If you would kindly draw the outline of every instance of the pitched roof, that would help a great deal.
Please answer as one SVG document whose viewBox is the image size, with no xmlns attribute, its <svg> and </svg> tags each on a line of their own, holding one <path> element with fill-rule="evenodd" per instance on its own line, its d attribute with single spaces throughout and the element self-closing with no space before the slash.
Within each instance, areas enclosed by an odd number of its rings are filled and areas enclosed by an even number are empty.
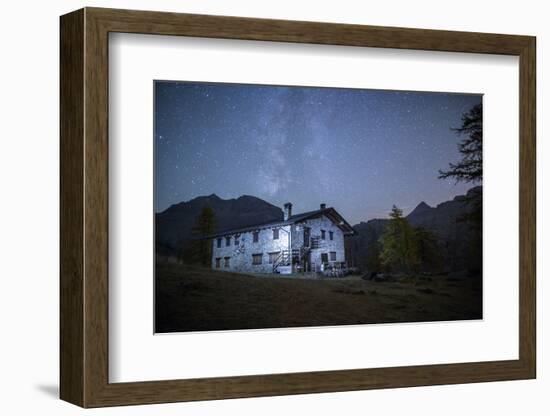
<svg viewBox="0 0 550 416">
<path fill-rule="evenodd" d="M 212 238 L 245 232 L 261 229 L 289 225 L 298 223 L 307 219 L 322 215 L 326 216 L 330 219 L 343 231 L 345 235 L 353 235 L 356 233 L 352 226 L 333 208 L 326 208 L 294 215 L 292 215 L 287 221 L 272 221 L 264 223 L 256 224 L 236 229 L 231 229 L 210 235 L 206 238 Z"/>
</svg>

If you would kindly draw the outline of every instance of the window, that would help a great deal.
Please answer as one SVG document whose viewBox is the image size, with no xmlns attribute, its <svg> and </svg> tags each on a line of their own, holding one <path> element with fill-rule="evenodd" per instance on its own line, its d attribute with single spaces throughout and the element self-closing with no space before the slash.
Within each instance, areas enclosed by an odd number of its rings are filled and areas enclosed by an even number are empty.
<svg viewBox="0 0 550 416">
<path fill-rule="evenodd" d="M 334 234 L 334 232 L 333 231 L 329 231 L 329 239 L 332 240 L 333 240 Z"/>
<path fill-rule="evenodd" d="M 325 230 L 321 230 L 321 239 L 325 240 L 326 236 L 326 232 Z"/>
<path fill-rule="evenodd" d="M 226 246 L 230 246 L 231 238 L 232 237 L 227 236 L 229 237 L 225 237 L 226 241 Z"/>
<path fill-rule="evenodd" d="M 253 242 L 256 243 L 259 241 L 259 231 L 254 231 L 253 234 Z"/>
<path fill-rule="evenodd" d="M 215 259 L 215 266 L 216 268 L 220 268 L 221 262 L 221 258 L 219 257 Z"/>
<path fill-rule="evenodd" d="M 234 244 L 235 246 L 239 245 L 239 235 L 235 235 L 234 240 Z"/>
<path fill-rule="evenodd" d="M 330 261 L 336 261 L 336 253 L 335 251 L 331 251 L 330 254 Z"/>
<path fill-rule="evenodd" d="M 279 230 L 280 229 L 276 228 L 274 229 L 273 230 L 273 239 L 275 240 L 279 239 Z"/>
<path fill-rule="evenodd" d="M 224 257 L 224 266 L 225 268 L 229 268 L 230 266 L 230 257 Z"/>
<path fill-rule="evenodd" d="M 326 253 L 321 253 L 321 262 L 324 263 L 328 263 L 328 254 Z"/>
<path fill-rule="evenodd" d="M 272 252 L 268 253 L 269 255 L 269 264 L 271 264 L 275 263 L 280 255 L 280 251 L 276 251 L 278 252 Z"/>
<path fill-rule="evenodd" d="M 252 254 L 252 264 L 255 265 L 260 265 L 262 264 L 262 260 L 263 254 L 261 253 L 257 254 Z"/>
<path fill-rule="evenodd" d="M 221 248 L 222 240 L 222 238 L 217 238 L 217 248 Z"/>
</svg>

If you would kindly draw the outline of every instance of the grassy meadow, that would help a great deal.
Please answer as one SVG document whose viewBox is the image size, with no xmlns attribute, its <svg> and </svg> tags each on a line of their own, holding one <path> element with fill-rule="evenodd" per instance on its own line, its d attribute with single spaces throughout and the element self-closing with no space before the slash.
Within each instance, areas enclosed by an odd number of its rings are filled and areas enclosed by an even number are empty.
<svg viewBox="0 0 550 416">
<path fill-rule="evenodd" d="M 214 270 L 175 263 L 156 263 L 155 320 L 157 333 L 175 332 L 295 327 L 410 322 L 482 319 L 481 279 L 457 275 L 422 276 L 406 275 L 390 277 L 382 281 L 364 280 L 359 276 L 350 276 L 343 278 L 262 277 Z"/>
</svg>

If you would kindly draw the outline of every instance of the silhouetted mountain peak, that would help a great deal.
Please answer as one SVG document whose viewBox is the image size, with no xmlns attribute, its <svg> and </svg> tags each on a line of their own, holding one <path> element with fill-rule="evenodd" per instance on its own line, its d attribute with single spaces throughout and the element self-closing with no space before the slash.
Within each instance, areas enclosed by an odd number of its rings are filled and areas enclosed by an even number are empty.
<svg viewBox="0 0 550 416">
<path fill-rule="evenodd" d="M 257 197 L 250 195 L 242 195 L 236 199 L 237 202 L 242 203 L 264 204 L 272 205 L 265 201 Z"/>
<path fill-rule="evenodd" d="M 408 216 L 413 216 L 421 214 L 425 212 L 431 211 L 433 208 L 423 201 L 422 200 L 416 207 Z"/>
<path fill-rule="evenodd" d="M 156 237 L 157 245 L 168 251 L 179 252 L 187 243 L 192 236 L 192 229 L 202 209 L 206 206 L 210 207 L 214 212 L 217 225 L 216 231 L 222 231 L 273 221 L 283 220 L 283 213 L 281 208 L 273 205 L 259 198 L 248 195 L 243 195 L 235 199 L 223 199 L 215 194 L 200 196 L 190 200 L 174 204 L 164 211 L 156 214 Z"/>
<path fill-rule="evenodd" d="M 406 218 L 413 227 L 420 227 L 432 232 L 437 239 L 441 255 L 446 263 L 446 268 L 450 270 L 463 270 L 466 266 L 470 253 L 469 246 L 473 237 L 472 224 L 462 220 L 465 214 L 470 213 L 475 205 L 475 201 L 482 196 L 482 187 L 478 186 L 470 189 L 465 195 L 458 195 L 451 200 L 439 203 L 435 208 L 422 201 Z M 345 240 L 350 257 L 346 254 L 346 260 L 351 264 L 366 268 L 369 254 L 377 250 L 376 245 L 380 242 L 380 238 L 391 219 L 372 219 L 366 222 L 361 222 L 353 227 L 358 234 Z"/>
</svg>

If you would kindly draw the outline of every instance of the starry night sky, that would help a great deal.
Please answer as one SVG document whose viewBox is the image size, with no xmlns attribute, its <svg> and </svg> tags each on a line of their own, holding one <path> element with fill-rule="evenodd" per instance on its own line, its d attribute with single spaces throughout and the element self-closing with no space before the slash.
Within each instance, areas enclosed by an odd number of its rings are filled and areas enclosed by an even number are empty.
<svg viewBox="0 0 550 416">
<path fill-rule="evenodd" d="M 159 213 L 175 203 L 214 193 L 225 199 L 238 197 L 244 194 L 256 196 L 278 206 L 291 201 L 295 213 L 317 209 L 322 202 L 334 207 L 352 224 L 371 219 L 386 217 L 394 203 L 408 214 L 421 200 L 433 206 L 465 192 L 473 185 L 438 179 L 438 170 L 447 168 L 449 163 L 460 159 L 457 147 L 460 138 L 450 129 L 461 125 L 461 115 L 482 100 L 482 95 L 325 88 L 292 87 L 157 81 L 155 87 L 155 210 Z"/>
</svg>

